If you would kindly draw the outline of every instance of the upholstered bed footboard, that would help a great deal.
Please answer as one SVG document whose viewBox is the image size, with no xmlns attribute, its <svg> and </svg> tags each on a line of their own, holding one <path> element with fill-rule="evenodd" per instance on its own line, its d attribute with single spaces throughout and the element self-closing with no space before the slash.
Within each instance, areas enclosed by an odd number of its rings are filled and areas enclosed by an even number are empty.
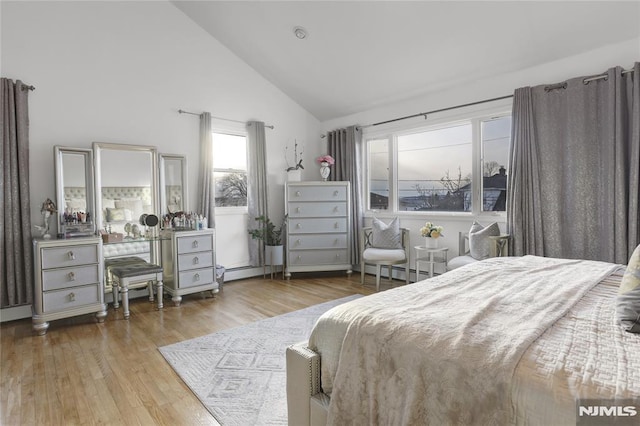
<svg viewBox="0 0 640 426">
<path fill-rule="evenodd" d="M 307 342 L 302 342 L 288 347 L 286 351 L 287 391 L 288 417 L 288 424 L 294 426 L 308 425 L 313 426 L 326 425 L 326 421 L 329 399 L 320 389 L 320 356 L 307 347 Z"/>
</svg>

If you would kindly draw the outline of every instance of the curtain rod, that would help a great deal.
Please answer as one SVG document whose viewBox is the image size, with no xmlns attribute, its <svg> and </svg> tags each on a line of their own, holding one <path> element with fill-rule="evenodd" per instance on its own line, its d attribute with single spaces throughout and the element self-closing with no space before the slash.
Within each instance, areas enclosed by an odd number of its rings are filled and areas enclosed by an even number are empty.
<svg viewBox="0 0 640 426">
<path fill-rule="evenodd" d="M 403 120 L 423 116 L 426 120 L 428 114 L 432 114 L 451 110 L 481 104 L 501 100 L 511 98 L 514 96 L 512 95 L 508 95 L 484 100 L 468 103 L 450 107 L 434 110 L 393 119 L 375 123 L 361 126 L 363 128 L 381 125 Z"/>
<path fill-rule="evenodd" d="M 512 95 L 507 95 L 503 96 L 484 100 L 459 105 L 425 112 L 402 117 L 384 121 L 365 125 L 359 126 L 361 129 L 380 125 L 390 123 L 407 119 L 412 118 L 423 116 L 426 121 L 427 115 L 470 106 L 501 100 L 511 98 L 514 96 Z M 325 133 L 320 136 L 320 138 L 325 138 L 327 134 Z"/>
<path fill-rule="evenodd" d="M 440 109 L 411 115 L 384 121 L 360 126 L 362 128 L 366 128 L 390 123 L 403 120 L 422 116 L 426 120 L 428 114 L 432 114 L 465 107 L 511 98 L 513 98 L 513 94 L 474 102 Z M 608 77 L 607 73 L 583 79 L 583 83 L 586 84 L 590 82 Z M 558 88 L 566 88 L 566 83 L 558 83 L 560 84 L 547 87 L 552 90 Z M 622 75 L 629 73 L 633 73 L 635 69 L 630 69 L 621 71 Z M 325 138 L 327 134 L 323 134 L 319 137 Z"/>
<path fill-rule="evenodd" d="M 36 88 L 32 85 L 28 85 L 24 84 L 21 86 L 21 90 L 25 90 L 34 91 L 35 89 Z"/>
<path fill-rule="evenodd" d="M 600 74 L 602 75 L 592 76 L 594 77 L 585 78 L 583 81 L 584 84 L 588 84 L 589 82 L 601 79 L 606 79 L 608 78 L 608 74 Z M 630 69 L 626 70 L 621 71 L 621 75 L 634 72 L 634 69 Z"/>
<path fill-rule="evenodd" d="M 221 120 L 239 123 L 246 124 L 246 122 L 244 121 L 230 119 L 219 117 L 212 116 L 212 118 L 216 119 Z M 181 114 L 189 114 L 193 115 L 200 116 L 201 114 L 191 112 L 180 109 L 177 111 Z M 265 123 L 265 127 L 272 129 L 274 129 L 275 125 L 266 125 Z"/>
</svg>

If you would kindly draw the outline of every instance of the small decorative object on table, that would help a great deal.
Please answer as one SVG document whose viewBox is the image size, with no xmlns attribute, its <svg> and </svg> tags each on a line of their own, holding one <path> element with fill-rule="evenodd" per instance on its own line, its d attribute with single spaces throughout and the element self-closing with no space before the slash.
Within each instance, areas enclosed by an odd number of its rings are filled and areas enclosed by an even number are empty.
<svg viewBox="0 0 640 426">
<path fill-rule="evenodd" d="M 444 237 L 443 233 L 443 227 L 441 226 L 435 225 L 430 222 L 426 222 L 424 226 L 420 230 L 422 236 L 425 237 L 425 247 L 430 248 L 438 248 L 438 237 Z"/>
<path fill-rule="evenodd" d="M 329 166 L 330 166 L 336 163 L 335 162 L 334 158 L 330 155 L 326 154 L 321 156 L 316 159 L 320 164 L 321 165 L 320 170 L 320 174 L 322 178 L 323 181 L 327 181 L 328 178 L 330 174 L 330 170 Z"/>
<path fill-rule="evenodd" d="M 41 213 L 43 216 L 43 226 L 35 225 L 37 229 L 41 232 L 41 236 L 46 240 L 50 239 L 51 235 L 49 234 L 50 228 L 50 220 L 54 213 L 57 213 L 57 208 L 55 204 L 51 199 L 47 198 L 42 205 L 41 209 Z"/>
</svg>

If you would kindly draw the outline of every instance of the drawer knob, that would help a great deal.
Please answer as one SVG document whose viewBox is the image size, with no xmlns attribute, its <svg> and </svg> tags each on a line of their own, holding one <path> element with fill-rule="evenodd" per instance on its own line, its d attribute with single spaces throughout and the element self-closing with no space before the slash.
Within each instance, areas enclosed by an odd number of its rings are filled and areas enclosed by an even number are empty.
<svg viewBox="0 0 640 426">
<path fill-rule="evenodd" d="M 297 207 L 296 210 L 297 213 L 300 213 L 301 210 L 300 207 Z"/>
<path fill-rule="evenodd" d="M 299 223 L 296 224 L 296 229 L 298 229 L 302 228 L 301 224 Z"/>
<path fill-rule="evenodd" d="M 301 195 L 300 191 L 296 191 L 295 196 L 298 197 Z"/>
<path fill-rule="evenodd" d="M 337 221 L 334 225 L 334 228 L 337 228 L 335 229 L 339 228 L 339 225 Z"/>
<path fill-rule="evenodd" d="M 338 212 L 339 211 L 339 207 L 337 206 L 335 206 L 333 210 L 334 212 Z"/>
<path fill-rule="evenodd" d="M 200 280 L 200 276 L 199 273 L 196 273 L 194 276 L 194 281 L 198 281 Z"/>
<path fill-rule="evenodd" d="M 69 272 L 68 275 L 69 281 L 75 281 L 75 274 L 72 270 L 72 272 Z"/>
<path fill-rule="evenodd" d="M 200 258 L 196 257 L 193 259 L 193 263 L 195 264 L 199 264 L 199 259 Z"/>
<path fill-rule="evenodd" d="M 335 257 L 338 258 L 341 256 L 338 254 L 336 254 Z"/>
<path fill-rule="evenodd" d="M 195 240 L 192 245 L 194 248 L 198 248 L 198 242 L 199 241 Z"/>
<path fill-rule="evenodd" d="M 75 302 L 75 295 L 73 292 L 69 294 L 69 301 L 73 302 L 74 300 Z"/>
<path fill-rule="evenodd" d="M 336 246 L 339 242 L 339 240 L 337 237 L 334 241 L 334 243 Z"/>
<path fill-rule="evenodd" d="M 301 240 L 299 239 L 297 239 L 296 242 L 297 245 L 300 245 L 301 244 Z"/>
<path fill-rule="evenodd" d="M 334 196 L 338 196 L 339 195 L 339 191 L 335 190 L 333 194 Z"/>
<path fill-rule="evenodd" d="M 70 260 L 75 260 L 75 255 L 73 251 L 69 251 L 68 254 L 69 261 Z"/>
<path fill-rule="evenodd" d="M 296 258 L 297 260 L 301 260 L 301 256 L 299 254 Z"/>
</svg>

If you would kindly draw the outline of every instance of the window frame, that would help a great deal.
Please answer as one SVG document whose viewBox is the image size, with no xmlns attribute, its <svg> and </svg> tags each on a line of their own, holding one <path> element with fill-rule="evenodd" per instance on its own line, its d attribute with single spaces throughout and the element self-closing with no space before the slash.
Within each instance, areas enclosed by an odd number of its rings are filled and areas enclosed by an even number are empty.
<svg viewBox="0 0 640 426">
<path fill-rule="evenodd" d="M 483 168 L 482 149 L 482 121 L 490 120 L 511 115 L 512 111 L 512 99 L 507 99 L 486 104 L 443 112 L 434 117 L 427 117 L 427 122 L 417 122 L 400 124 L 396 123 L 373 127 L 364 127 L 363 132 L 363 141 L 364 145 L 362 163 L 366 171 L 365 176 L 363 200 L 365 208 L 365 216 L 382 215 L 404 216 L 410 218 L 425 217 L 434 218 L 451 218 L 492 217 L 506 220 L 507 211 L 483 211 L 482 182 Z M 398 136 L 400 136 L 450 127 L 462 123 L 471 123 L 472 145 L 471 149 L 472 163 L 472 208 L 470 212 L 442 211 L 411 211 L 399 210 L 398 189 L 398 172 L 397 168 L 398 152 Z M 369 161 L 370 149 L 369 141 L 387 139 L 389 148 L 389 207 L 385 210 L 370 209 L 370 183 L 371 173 Z M 507 168 L 510 172 L 510 163 Z"/>
</svg>

